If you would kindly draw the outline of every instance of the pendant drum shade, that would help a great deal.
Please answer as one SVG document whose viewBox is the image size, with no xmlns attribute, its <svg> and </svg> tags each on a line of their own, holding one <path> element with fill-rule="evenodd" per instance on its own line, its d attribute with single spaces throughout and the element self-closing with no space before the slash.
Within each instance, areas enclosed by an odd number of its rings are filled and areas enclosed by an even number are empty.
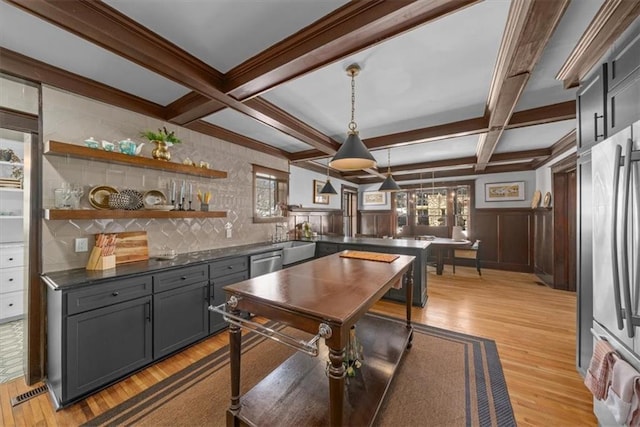
<svg viewBox="0 0 640 427">
<path fill-rule="evenodd" d="M 329 194 L 336 195 L 337 193 L 336 191 L 329 180 L 328 179 L 326 183 L 320 191 L 319 193 L 322 194 Z"/>
<path fill-rule="evenodd" d="M 346 69 L 347 73 L 351 78 L 351 120 L 348 126 L 349 130 L 348 135 L 345 141 L 338 150 L 333 159 L 329 162 L 329 166 L 335 169 L 343 171 L 348 171 L 372 168 L 376 167 L 376 161 L 359 137 L 355 120 L 355 77 L 360 71 L 360 67 L 356 64 L 352 64 Z"/>
</svg>

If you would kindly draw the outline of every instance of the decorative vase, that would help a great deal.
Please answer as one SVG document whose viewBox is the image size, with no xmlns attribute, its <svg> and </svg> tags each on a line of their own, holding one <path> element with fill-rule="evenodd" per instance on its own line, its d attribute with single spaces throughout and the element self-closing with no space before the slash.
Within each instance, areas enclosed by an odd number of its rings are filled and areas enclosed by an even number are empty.
<svg viewBox="0 0 640 427">
<path fill-rule="evenodd" d="M 169 161 L 171 157 L 167 145 L 165 141 L 159 141 L 155 140 L 151 141 L 157 146 L 152 151 L 152 157 L 158 160 Z"/>
</svg>

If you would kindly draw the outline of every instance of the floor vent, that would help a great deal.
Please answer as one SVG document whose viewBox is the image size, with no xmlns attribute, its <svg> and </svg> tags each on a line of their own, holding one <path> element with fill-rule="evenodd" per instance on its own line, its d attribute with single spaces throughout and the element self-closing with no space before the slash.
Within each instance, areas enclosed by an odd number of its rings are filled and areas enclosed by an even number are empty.
<svg viewBox="0 0 640 427">
<path fill-rule="evenodd" d="M 29 391 L 19 395 L 11 399 L 12 406 L 16 406 L 28 400 L 46 392 L 47 392 L 48 388 L 46 384 L 41 386 L 40 386 Z"/>
</svg>

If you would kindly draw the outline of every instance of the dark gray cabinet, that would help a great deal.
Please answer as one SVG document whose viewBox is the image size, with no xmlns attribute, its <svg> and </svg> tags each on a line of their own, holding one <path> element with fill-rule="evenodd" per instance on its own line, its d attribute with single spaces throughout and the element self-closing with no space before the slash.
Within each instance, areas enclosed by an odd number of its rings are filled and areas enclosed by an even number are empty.
<svg viewBox="0 0 640 427">
<path fill-rule="evenodd" d="M 202 282 L 180 287 L 153 295 L 153 313 L 154 321 L 153 352 L 155 360 L 174 352 L 207 336 L 209 328 L 208 297 L 208 281 Z"/>
<path fill-rule="evenodd" d="M 614 53 L 612 59 L 608 62 L 609 72 L 607 103 L 607 108 L 609 112 L 608 129 L 608 134 L 612 135 L 634 123 L 640 116 L 640 33 L 635 38 Z"/>
<path fill-rule="evenodd" d="M 67 317 L 66 326 L 68 337 L 66 344 L 66 392 L 63 399 L 68 400 L 92 391 L 145 365 L 152 361 L 152 335 L 151 298 L 148 296 Z"/>
<path fill-rule="evenodd" d="M 242 256 L 209 263 L 210 285 L 209 295 L 210 297 L 210 304 L 216 306 L 225 302 L 225 295 L 222 289 L 225 286 L 245 280 L 249 279 L 248 257 Z M 209 317 L 209 334 L 216 333 L 227 327 L 227 323 L 219 313 L 210 312 Z"/>
<path fill-rule="evenodd" d="M 121 279 L 93 286 L 67 291 L 49 290 L 47 294 L 47 374 L 49 387 L 57 398 L 56 405 L 61 406 L 128 374 L 152 361 L 152 280 L 150 275 Z"/>
<path fill-rule="evenodd" d="M 577 113 L 577 149 L 579 153 L 589 149 L 596 143 L 605 139 L 607 134 L 607 114 L 605 101 L 606 97 L 607 79 L 607 64 L 603 64 L 597 73 L 578 90 L 576 103 Z"/>
<path fill-rule="evenodd" d="M 339 249 L 338 244 L 332 243 L 320 242 L 316 242 L 316 258 L 318 258 L 333 254 L 339 252 Z"/>
</svg>

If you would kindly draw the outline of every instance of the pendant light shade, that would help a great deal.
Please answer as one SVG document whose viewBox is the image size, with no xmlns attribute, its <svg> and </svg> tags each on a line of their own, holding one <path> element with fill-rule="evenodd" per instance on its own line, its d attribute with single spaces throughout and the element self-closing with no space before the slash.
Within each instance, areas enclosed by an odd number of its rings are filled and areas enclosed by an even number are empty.
<svg viewBox="0 0 640 427">
<path fill-rule="evenodd" d="M 326 183 L 320 191 L 319 193 L 321 194 L 325 194 L 336 195 L 337 193 L 336 191 L 329 180 L 328 179 Z"/>
<path fill-rule="evenodd" d="M 326 183 L 320 191 L 319 193 L 322 194 L 332 195 L 336 195 L 337 193 L 336 191 L 330 182 L 329 170 L 329 166 L 327 163 L 327 169 L 326 167 L 327 172 L 327 176 Z"/>
<path fill-rule="evenodd" d="M 347 68 L 347 73 L 351 78 L 351 120 L 348 126 L 349 129 L 347 138 L 328 165 L 333 168 L 344 171 L 358 170 L 369 168 L 374 168 L 376 165 L 376 161 L 359 137 L 355 120 L 355 77 L 360 72 L 360 68 L 356 63 Z"/>
<path fill-rule="evenodd" d="M 388 149 L 388 169 L 386 178 L 380 187 L 378 191 L 384 191 L 388 192 L 401 191 L 401 189 L 395 181 L 392 176 L 390 169 L 390 149 Z"/>
</svg>

